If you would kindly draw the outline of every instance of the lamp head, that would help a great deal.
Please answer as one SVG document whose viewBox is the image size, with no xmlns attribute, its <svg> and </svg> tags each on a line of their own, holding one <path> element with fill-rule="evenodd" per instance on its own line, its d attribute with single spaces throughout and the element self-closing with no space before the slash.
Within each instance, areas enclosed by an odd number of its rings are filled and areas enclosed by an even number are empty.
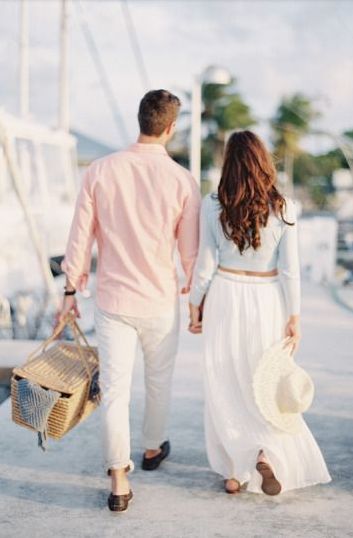
<svg viewBox="0 0 353 538">
<path fill-rule="evenodd" d="M 227 85 L 232 81 L 232 77 L 229 71 L 225 68 L 218 66 L 208 66 L 203 72 L 201 76 L 201 82 L 207 84 L 214 84 Z"/>
</svg>

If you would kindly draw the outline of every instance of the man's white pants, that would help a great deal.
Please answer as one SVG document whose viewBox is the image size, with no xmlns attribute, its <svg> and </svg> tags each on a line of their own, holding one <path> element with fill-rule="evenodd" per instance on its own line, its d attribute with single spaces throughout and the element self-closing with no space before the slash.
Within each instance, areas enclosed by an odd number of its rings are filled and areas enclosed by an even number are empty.
<svg viewBox="0 0 353 538">
<path fill-rule="evenodd" d="M 167 422 L 170 403 L 172 377 L 178 344 L 180 316 L 179 301 L 176 301 L 175 307 L 163 317 L 136 317 L 109 313 L 101 309 L 96 304 L 94 315 L 100 366 L 99 380 L 102 397 L 100 406 L 105 470 L 123 468 L 129 465 L 132 471 L 134 465 L 130 458 L 130 438 L 129 409 L 132 373 L 138 341 L 140 341 L 144 357 L 146 398 L 143 428 L 143 440 L 145 449 L 157 449 L 165 439 Z"/>
</svg>

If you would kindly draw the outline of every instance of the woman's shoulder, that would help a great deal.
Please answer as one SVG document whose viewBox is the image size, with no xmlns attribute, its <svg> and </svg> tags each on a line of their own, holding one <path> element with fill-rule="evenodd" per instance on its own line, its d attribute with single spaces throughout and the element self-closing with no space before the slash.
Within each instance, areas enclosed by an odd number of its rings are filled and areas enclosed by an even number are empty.
<svg viewBox="0 0 353 538">
<path fill-rule="evenodd" d="M 217 193 L 216 192 L 212 192 L 207 194 L 203 197 L 202 204 L 204 208 L 209 210 L 210 211 L 215 211 L 221 208 L 220 207 L 220 206 Z"/>
<path fill-rule="evenodd" d="M 208 220 L 210 223 L 214 224 L 219 214 L 221 208 L 218 199 L 217 193 L 212 193 L 207 194 L 203 197 L 201 211 L 203 218 Z"/>
<path fill-rule="evenodd" d="M 283 197 L 285 201 L 284 210 L 284 214 L 286 218 L 296 218 L 298 209 L 297 206 L 295 199 L 287 195 L 284 195 Z"/>
</svg>

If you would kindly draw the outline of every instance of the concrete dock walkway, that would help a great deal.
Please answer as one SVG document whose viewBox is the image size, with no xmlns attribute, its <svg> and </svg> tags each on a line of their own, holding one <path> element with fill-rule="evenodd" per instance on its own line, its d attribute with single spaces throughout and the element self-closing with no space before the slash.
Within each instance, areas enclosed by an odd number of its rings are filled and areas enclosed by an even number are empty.
<svg viewBox="0 0 353 538">
<path fill-rule="evenodd" d="M 33 538 L 108 538 L 113 537 L 150 538 L 184 538 L 283 537 L 338 538 L 353 537 L 353 314 L 333 302 L 329 289 L 303 284 L 303 339 L 296 359 L 311 373 L 316 385 L 316 396 L 314 404 L 306 418 L 323 451 L 333 479 L 331 484 L 286 493 L 272 499 L 263 495 L 243 493 L 236 497 L 223 494 L 221 478 L 209 471 L 204 446 L 202 412 L 202 358 L 200 352 L 201 337 L 186 333 L 186 303 L 183 303 L 184 322 L 182 330 L 180 351 L 174 378 L 174 395 L 170 433 L 172 455 L 156 472 L 148 473 L 138 469 L 141 456 L 140 430 L 143 408 L 143 371 L 141 358 L 136 361 L 132 402 L 132 444 L 136 470 L 130 475 L 135 497 L 127 513 L 116 515 L 107 511 L 106 500 L 109 490 L 109 480 L 103 473 L 99 432 L 99 410 L 59 442 L 49 440 L 49 450 L 45 454 L 38 448 L 35 434 L 10 422 L 10 400 L 0 406 L 0 536 L 8 538 L 29 536 Z"/>
</svg>

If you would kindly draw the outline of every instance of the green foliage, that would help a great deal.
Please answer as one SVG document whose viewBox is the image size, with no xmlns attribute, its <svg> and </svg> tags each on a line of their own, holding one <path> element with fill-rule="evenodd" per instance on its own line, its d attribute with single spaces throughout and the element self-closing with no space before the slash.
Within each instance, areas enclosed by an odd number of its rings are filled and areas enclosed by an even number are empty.
<svg viewBox="0 0 353 538">
<path fill-rule="evenodd" d="M 247 128 L 256 123 L 253 117 L 249 106 L 244 101 L 240 94 L 234 89 L 234 79 L 230 85 L 223 85 L 209 84 L 203 85 L 202 92 L 204 107 L 202 118 L 204 122 L 209 124 L 209 131 L 222 132 L 233 130 L 237 128 Z"/>
<path fill-rule="evenodd" d="M 304 187 L 318 208 L 324 208 L 328 207 L 333 189 L 332 184 L 332 175 L 335 170 L 349 166 L 339 147 L 321 155 L 313 155 L 302 150 L 300 146 L 303 137 L 312 131 L 312 122 L 320 116 L 311 99 L 300 92 L 282 98 L 271 121 L 273 152 L 279 168 L 285 168 L 289 176 L 293 173 L 293 182 Z M 202 88 L 203 110 L 202 117 L 203 133 L 207 133 L 202 142 L 201 163 L 203 171 L 215 166 L 221 167 L 223 159 L 224 143 L 228 132 L 237 129 L 251 128 L 256 122 L 251 109 L 237 89 L 236 79 L 233 79 L 229 85 L 204 84 Z M 188 146 L 190 131 L 189 127 L 182 132 L 182 142 L 179 146 L 178 161 L 185 165 L 188 165 Z M 342 134 L 353 140 L 353 129 Z M 293 158 L 284 159 L 289 156 Z"/>
<path fill-rule="evenodd" d="M 311 99 L 300 93 L 297 93 L 291 96 L 283 97 L 271 122 L 273 137 L 274 152 L 277 160 L 285 170 L 291 182 L 305 186 L 313 202 L 318 208 L 323 209 L 329 205 L 329 200 L 332 189 L 332 172 L 336 169 L 341 167 L 341 159 L 336 151 L 323 155 L 315 156 L 302 151 L 300 145 L 302 138 L 312 130 L 312 122 L 319 117 L 320 113 L 316 110 Z"/>
<path fill-rule="evenodd" d="M 230 97 L 225 105 L 217 106 L 216 111 L 216 122 L 220 130 L 225 131 L 232 130 L 236 128 L 246 129 L 255 124 L 255 122 L 251 115 L 249 106 L 244 102 L 239 94 L 235 94 Z"/>
<path fill-rule="evenodd" d="M 206 135 L 202 141 L 201 160 L 201 166 L 204 171 L 214 166 L 221 166 L 223 156 L 224 144 L 227 132 L 237 129 L 243 129 L 248 128 L 256 123 L 249 106 L 244 100 L 236 87 L 236 80 L 233 78 L 228 85 L 212 84 L 203 84 L 201 89 L 203 106 L 202 119 L 203 132 L 206 131 Z M 183 146 L 182 150 L 177 152 L 178 162 L 184 162 L 188 163 L 188 145 L 190 134 L 190 126 L 182 132 Z M 190 102 L 191 98 L 190 92 L 183 92 L 186 100 Z"/>
<path fill-rule="evenodd" d="M 215 165 L 220 167 L 223 155 L 224 143 L 227 131 L 249 128 L 256 123 L 250 108 L 236 89 L 235 79 L 233 79 L 229 85 L 204 84 L 202 88 L 202 96 L 204 107 L 202 118 L 203 124 L 207 126 L 207 136 L 202 143 L 202 168 L 205 169 Z"/>
<path fill-rule="evenodd" d="M 288 96 L 283 98 L 274 116 L 271 121 L 271 125 L 273 132 L 273 142 L 275 155 L 282 160 L 287 152 L 295 156 L 300 153 L 300 142 L 303 136 L 310 131 L 312 121 L 320 116 L 319 112 L 314 109 L 312 102 L 309 98 L 300 93 L 297 93 L 292 96 Z"/>
<path fill-rule="evenodd" d="M 314 156 L 308 153 L 303 152 L 295 159 L 293 169 L 293 178 L 295 184 L 306 185 L 310 182 L 311 178 L 320 175 L 320 170 L 317 162 Z"/>
<path fill-rule="evenodd" d="M 342 167 L 344 158 L 340 150 L 333 150 L 325 154 L 319 155 L 313 155 L 306 152 L 303 152 L 298 155 L 294 162 L 294 168 L 293 173 L 294 179 L 294 183 L 304 185 L 308 185 L 311 180 L 319 177 L 325 179 L 325 184 L 328 190 L 331 190 L 332 186 L 331 179 L 332 181 L 332 175 L 334 171 Z"/>
<path fill-rule="evenodd" d="M 213 137 L 208 136 L 206 140 L 204 140 L 202 144 L 201 155 L 201 169 L 204 170 L 211 168 L 214 162 L 214 153 L 215 149 L 214 146 L 215 146 Z"/>
<path fill-rule="evenodd" d="M 342 167 L 342 160 L 344 160 L 342 153 L 338 150 L 333 150 L 325 154 L 319 155 L 314 155 L 304 152 L 298 155 L 295 160 L 293 173 L 294 177 L 294 183 L 305 186 L 308 193 L 311 199 L 318 209 L 327 209 L 330 204 L 332 194 L 334 190 L 332 183 L 332 175 L 334 171 Z"/>
<path fill-rule="evenodd" d="M 308 189 L 309 193 L 311 199 L 318 209 L 324 210 L 329 208 L 330 200 L 330 196 L 325 186 L 325 185 L 319 183 L 314 182 L 309 185 Z"/>
</svg>

